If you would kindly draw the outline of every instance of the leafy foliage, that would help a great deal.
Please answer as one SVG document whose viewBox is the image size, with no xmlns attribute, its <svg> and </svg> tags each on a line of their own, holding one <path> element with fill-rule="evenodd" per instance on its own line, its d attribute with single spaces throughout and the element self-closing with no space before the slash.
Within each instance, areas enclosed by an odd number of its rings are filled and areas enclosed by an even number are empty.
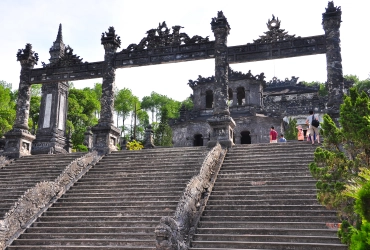
<svg viewBox="0 0 370 250">
<path fill-rule="evenodd" d="M 14 122 L 16 114 L 15 107 L 16 106 L 13 95 L 11 89 L 11 84 L 9 84 L 4 81 L 0 81 L 0 138 L 8 131 L 12 128 L 12 125 Z"/>
<path fill-rule="evenodd" d="M 129 150 L 140 150 L 144 148 L 144 147 L 141 142 L 139 142 L 135 140 L 131 141 L 126 144 L 126 149 Z"/>
<path fill-rule="evenodd" d="M 28 124 L 31 131 L 31 132 L 35 133 L 37 129 L 38 125 L 39 116 L 41 101 L 41 89 L 42 85 L 40 84 L 35 84 L 31 86 L 31 94 L 30 105 L 29 120 L 29 124 Z"/>
<path fill-rule="evenodd" d="M 328 94 L 328 90 L 325 83 L 317 82 L 318 81 L 307 82 L 303 81 L 302 83 L 307 86 L 311 87 L 315 86 L 319 86 L 319 90 L 318 92 L 319 96 L 327 96 Z"/>
<path fill-rule="evenodd" d="M 117 119 L 120 117 L 122 118 L 122 125 L 124 128 L 125 121 L 127 117 L 129 117 L 130 113 L 135 110 L 135 105 L 138 110 L 140 108 L 140 104 L 139 99 L 135 96 L 133 95 L 131 90 L 127 88 L 126 88 L 119 90 L 115 97 L 114 108 L 117 113 Z M 118 125 L 118 121 L 117 121 L 117 125 Z"/>
<path fill-rule="evenodd" d="M 288 140 L 296 140 L 297 138 L 297 133 L 298 133 L 296 128 L 297 124 L 297 121 L 295 119 L 289 118 L 289 121 L 287 129 L 284 132 L 285 138 Z"/>
<path fill-rule="evenodd" d="M 161 120 L 158 126 L 154 131 L 155 137 L 154 136 L 154 141 L 155 145 L 162 146 L 172 146 L 172 131 L 169 125 L 168 124 L 168 120 L 169 118 L 168 113 L 167 106 L 163 106 L 161 112 Z"/>
<path fill-rule="evenodd" d="M 338 234 L 344 243 L 351 243 L 351 249 L 369 249 L 364 237 L 370 232 L 368 222 L 370 215 L 370 176 L 369 172 L 370 162 L 370 100 L 368 95 L 363 91 L 360 95 L 355 87 L 349 90 L 349 95 L 344 97 L 344 101 L 340 108 L 339 128 L 328 115 L 324 115 L 322 125 L 322 133 L 325 138 L 324 148 L 317 148 L 315 154 L 315 161 L 310 164 L 310 170 L 313 176 L 318 180 L 316 186 L 318 190 L 318 199 L 322 204 L 331 209 L 336 209 L 343 222 L 340 230 Z"/>
<path fill-rule="evenodd" d="M 97 124 L 98 120 L 95 115 L 98 109 L 100 111 L 100 103 L 94 90 L 90 88 L 78 89 L 73 88 L 69 90 L 68 101 L 67 129 L 72 133 L 72 139 L 73 147 L 76 149 L 83 145 L 84 135 L 85 130 L 89 126 L 93 126 Z"/>
</svg>

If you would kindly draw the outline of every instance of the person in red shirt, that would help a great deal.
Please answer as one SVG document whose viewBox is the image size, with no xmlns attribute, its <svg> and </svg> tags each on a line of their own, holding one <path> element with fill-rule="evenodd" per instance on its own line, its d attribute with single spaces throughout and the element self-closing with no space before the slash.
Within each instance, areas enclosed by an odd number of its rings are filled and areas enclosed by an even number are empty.
<svg viewBox="0 0 370 250">
<path fill-rule="evenodd" d="M 277 140 L 278 134 L 276 130 L 274 130 L 274 126 L 271 126 L 270 133 L 270 143 L 277 143 Z"/>
</svg>

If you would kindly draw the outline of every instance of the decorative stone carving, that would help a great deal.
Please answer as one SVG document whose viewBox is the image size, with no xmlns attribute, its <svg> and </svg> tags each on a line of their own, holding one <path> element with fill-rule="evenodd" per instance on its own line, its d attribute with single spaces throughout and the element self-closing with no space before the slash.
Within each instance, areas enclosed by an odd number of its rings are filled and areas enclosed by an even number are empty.
<svg viewBox="0 0 370 250">
<path fill-rule="evenodd" d="M 149 124 L 146 129 L 145 131 L 144 148 L 145 149 L 154 148 L 154 146 L 155 148 L 153 135 L 154 133 L 152 129 L 152 126 Z"/>
<path fill-rule="evenodd" d="M 5 156 L 1 155 L 0 156 L 0 169 L 4 168 L 6 166 L 11 163 L 11 160 Z"/>
<path fill-rule="evenodd" d="M 200 36 L 196 35 L 191 38 L 185 33 L 180 33 L 180 29 L 184 27 L 182 27 L 177 25 L 172 27 L 172 32 L 170 35 L 170 30 L 167 26 L 166 21 L 161 24 L 160 22 L 156 29 L 151 29 L 145 33 L 148 35 L 142 39 L 138 45 L 134 43 L 129 45 L 123 52 L 134 51 L 138 51 L 147 49 L 149 50 L 162 47 L 171 46 L 177 46 L 185 44 L 196 44 L 209 42 L 208 37 L 204 38 Z"/>
<path fill-rule="evenodd" d="M 120 37 L 119 36 L 115 34 L 115 30 L 113 26 L 112 26 L 108 28 L 108 32 L 106 32 L 102 33 L 101 40 L 101 44 L 105 46 L 109 46 L 118 47 L 116 48 L 120 47 L 121 43 Z"/>
<path fill-rule="evenodd" d="M 187 185 L 176 209 L 174 217 L 162 217 L 159 225 L 155 228 L 156 240 L 156 250 L 183 250 L 188 249 L 190 241 L 195 231 L 202 213 L 203 212 L 214 184 L 214 182 L 226 154 L 226 149 L 222 149 L 221 145 L 218 144 L 210 150 L 202 164 L 199 174 L 191 179 Z"/>
<path fill-rule="evenodd" d="M 270 31 L 264 32 L 265 35 L 260 36 L 260 38 L 256 40 L 254 40 L 254 43 L 272 43 L 282 41 L 290 40 L 295 38 L 295 35 L 288 35 L 288 33 L 284 29 L 280 29 L 280 24 L 281 22 L 277 17 L 276 20 L 274 15 L 272 15 L 272 19 L 270 21 L 270 18 L 266 24 L 269 30 Z"/>
<path fill-rule="evenodd" d="M 60 58 L 55 61 L 50 63 L 51 64 L 45 64 L 43 61 L 42 64 L 43 68 L 54 67 L 68 67 L 82 64 L 85 62 L 82 62 L 83 58 L 81 58 L 75 54 L 73 54 L 73 49 L 68 45 L 67 45 L 64 50 L 64 53 L 62 53 Z"/>
<path fill-rule="evenodd" d="M 240 72 L 242 71 L 235 71 L 230 68 L 232 67 L 229 67 L 228 72 L 228 79 L 231 80 L 250 79 L 265 82 L 265 77 L 263 72 L 258 75 L 252 75 L 251 70 L 249 70 L 247 74 Z M 203 77 L 200 75 L 199 75 L 197 80 L 189 80 L 188 84 L 194 91 L 194 87 L 198 86 L 200 84 L 214 83 L 215 81 L 215 76 L 207 77 Z"/>
</svg>

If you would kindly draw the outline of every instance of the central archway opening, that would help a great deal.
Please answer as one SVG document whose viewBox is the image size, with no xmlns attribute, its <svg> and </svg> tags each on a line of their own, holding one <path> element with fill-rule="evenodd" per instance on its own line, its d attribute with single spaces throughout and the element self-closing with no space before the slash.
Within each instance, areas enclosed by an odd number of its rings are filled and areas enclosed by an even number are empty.
<svg viewBox="0 0 370 250">
<path fill-rule="evenodd" d="M 251 140 L 250 131 L 242 131 L 241 134 L 241 144 L 251 144 Z"/>
<path fill-rule="evenodd" d="M 194 134 L 193 146 L 203 146 L 203 138 L 201 134 L 196 134 L 195 136 Z"/>
</svg>

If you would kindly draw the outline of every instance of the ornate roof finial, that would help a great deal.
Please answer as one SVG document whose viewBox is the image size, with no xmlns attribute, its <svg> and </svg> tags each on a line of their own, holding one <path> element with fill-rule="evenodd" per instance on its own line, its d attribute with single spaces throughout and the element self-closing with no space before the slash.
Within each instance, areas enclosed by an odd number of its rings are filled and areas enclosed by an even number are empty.
<svg viewBox="0 0 370 250">
<path fill-rule="evenodd" d="M 229 30 L 231 29 L 226 17 L 224 15 L 222 11 L 218 11 L 217 18 L 212 18 L 211 26 L 213 30 L 217 28 L 226 28 L 227 30 L 227 34 L 229 34 Z"/>
<path fill-rule="evenodd" d="M 115 30 L 113 26 L 111 26 L 108 28 L 108 32 L 103 32 L 102 35 L 101 40 L 101 44 L 104 46 L 111 45 L 117 48 L 120 47 L 121 43 L 120 37 L 115 34 Z"/>
<path fill-rule="evenodd" d="M 56 41 L 57 42 L 62 42 L 63 41 L 62 32 L 62 24 L 60 23 L 57 36 Z"/>
<path fill-rule="evenodd" d="M 326 11 L 327 12 L 323 13 L 323 19 L 332 17 L 337 16 L 341 16 L 341 7 L 336 7 L 335 8 L 334 3 L 333 1 L 329 1 L 328 4 L 328 8 L 327 6 Z"/>
<path fill-rule="evenodd" d="M 32 49 L 32 45 L 28 43 L 27 43 L 25 47 L 25 49 L 19 49 L 17 53 L 17 61 L 21 61 L 20 62 L 22 66 L 25 65 L 33 67 L 38 61 L 38 54 L 33 51 Z"/>
<path fill-rule="evenodd" d="M 288 35 L 288 32 L 283 29 L 280 29 L 280 25 L 281 21 L 273 15 L 272 16 L 272 20 L 268 19 L 268 21 L 266 24 L 269 30 L 270 31 L 264 32 L 265 35 L 260 36 L 260 38 L 256 40 L 254 40 L 254 43 L 272 43 L 289 40 L 294 39 L 295 39 L 295 35 Z"/>
</svg>

